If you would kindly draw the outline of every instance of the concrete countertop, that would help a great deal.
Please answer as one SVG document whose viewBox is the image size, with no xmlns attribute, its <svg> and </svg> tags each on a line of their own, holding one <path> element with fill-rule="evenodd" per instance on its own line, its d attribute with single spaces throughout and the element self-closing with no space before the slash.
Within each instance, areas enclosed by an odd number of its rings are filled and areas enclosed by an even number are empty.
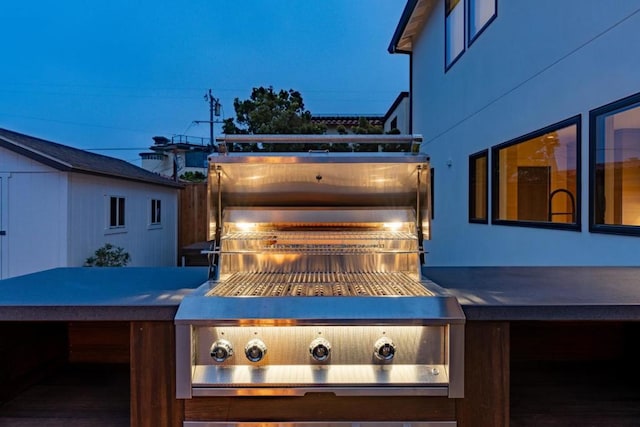
<svg viewBox="0 0 640 427">
<path fill-rule="evenodd" d="M 172 320 L 183 297 L 203 283 L 207 278 L 207 268 L 200 267 L 108 268 L 82 268 L 53 269 L 0 281 L 0 321 L 97 321 Z"/>
<path fill-rule="evenodd" d="M 535 320 L 586 321 L 590 320 L 609 321 L 640 321 L 640 268 L 632 267 L 423 267 L 423 275 L 434 282 L 448 293 L 457 297 L 468 320 Z"/>
<path fill-rule="evenodd" d="M 457 297 L 468 320 L 601 320 L 640 321 L 640 268 L 632 267 L 424 267 L 423 274 L 446 293 Z M 172 320 L 183 297 L 202 284 L 207 278 L 207 269 L 202 267 L 129 268 L 60 268 L 0 281 L 0 321 L 45 321 Z"/>
</svg>

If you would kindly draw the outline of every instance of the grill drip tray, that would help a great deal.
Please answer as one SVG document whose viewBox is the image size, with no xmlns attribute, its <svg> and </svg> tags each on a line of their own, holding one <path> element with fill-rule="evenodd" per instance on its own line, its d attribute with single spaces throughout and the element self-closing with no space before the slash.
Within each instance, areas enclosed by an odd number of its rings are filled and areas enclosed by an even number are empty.
<svg viewBox="0 0 640 427">
<path fill-rule="evenodd" d="M 358 422 L 346 421 L 331 421 L 327 422 L 323 421 L 307 421 L 293 422 L 289 421 L 280 423 L 278 422 L 234 422 L 224 421 L 220 422 L 214 421 L 186 421 L 181 425 L 184 427 L 456 427 L 458 424 L 454 421 L 379 421 L 381 422 L 373 421 Z"/>
<path fill-rule="evenodd" d="M 458 422 L 452 421 L 405 421 L 395 422 L 391 421 L 377 422 L 353 422 L 349 421 L 311 422 L 218 422 L 196 421 L 185 421 L 182 427 L 456 427 Z"/>
</svg>

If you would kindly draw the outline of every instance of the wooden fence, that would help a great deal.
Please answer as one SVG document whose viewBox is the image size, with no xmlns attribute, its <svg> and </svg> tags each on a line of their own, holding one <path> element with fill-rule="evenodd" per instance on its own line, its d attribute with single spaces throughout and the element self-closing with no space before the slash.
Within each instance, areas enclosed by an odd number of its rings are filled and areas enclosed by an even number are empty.
<svg viewBox="0 0 640 427">
<path fill-rule="evenodd" d="M 180 192 L 179 201 L 178 224 L 178 265 L 204 265 L 205 257 L 199 256 L 199 243 L 205 242 L 208 238 L 207 197 L 207 183 L 188 183 Z"/>
</svg>

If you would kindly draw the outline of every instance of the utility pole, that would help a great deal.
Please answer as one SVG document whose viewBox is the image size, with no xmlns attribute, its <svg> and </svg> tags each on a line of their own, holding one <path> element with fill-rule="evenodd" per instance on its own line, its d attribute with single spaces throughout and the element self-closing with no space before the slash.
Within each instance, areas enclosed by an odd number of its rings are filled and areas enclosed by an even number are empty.
<svg viewBox="0 0 640 427">
<path fill-rule="evenodd" d="M 210 127 L 210 146 L 213 146 L 214 142 L 214 123 L 217 121 L 214 121 L 214 114 L 216 117 L 220 116 L 220 106 L 219 99 L 215 98 L 212 94 L 212 90 L 210 88 L 204 97 L 205 101 L 209 103 L 210 117 L 209 123 Z M 201 121 L 195 121 L 198 122 L 203 122 Z"/>
</svg>

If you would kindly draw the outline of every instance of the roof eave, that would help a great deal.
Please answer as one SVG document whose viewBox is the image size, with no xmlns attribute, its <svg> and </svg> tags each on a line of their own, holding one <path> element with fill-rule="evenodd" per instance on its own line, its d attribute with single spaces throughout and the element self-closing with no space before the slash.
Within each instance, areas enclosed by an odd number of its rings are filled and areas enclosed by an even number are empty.
<svg viewBox="0 0 640 427">
<path fill-rule="evenodd" d="M 388 48 L 389 53 L 393 54 L 396 53 L 402 53 L 407 54 L 411 51 L 404 49 L 399 49 L 398 46 L 403 36 L 407 26 L 410 20 L 414 10 L 419 0 L 408 0 L 400 19 Z"/>
</svg>

